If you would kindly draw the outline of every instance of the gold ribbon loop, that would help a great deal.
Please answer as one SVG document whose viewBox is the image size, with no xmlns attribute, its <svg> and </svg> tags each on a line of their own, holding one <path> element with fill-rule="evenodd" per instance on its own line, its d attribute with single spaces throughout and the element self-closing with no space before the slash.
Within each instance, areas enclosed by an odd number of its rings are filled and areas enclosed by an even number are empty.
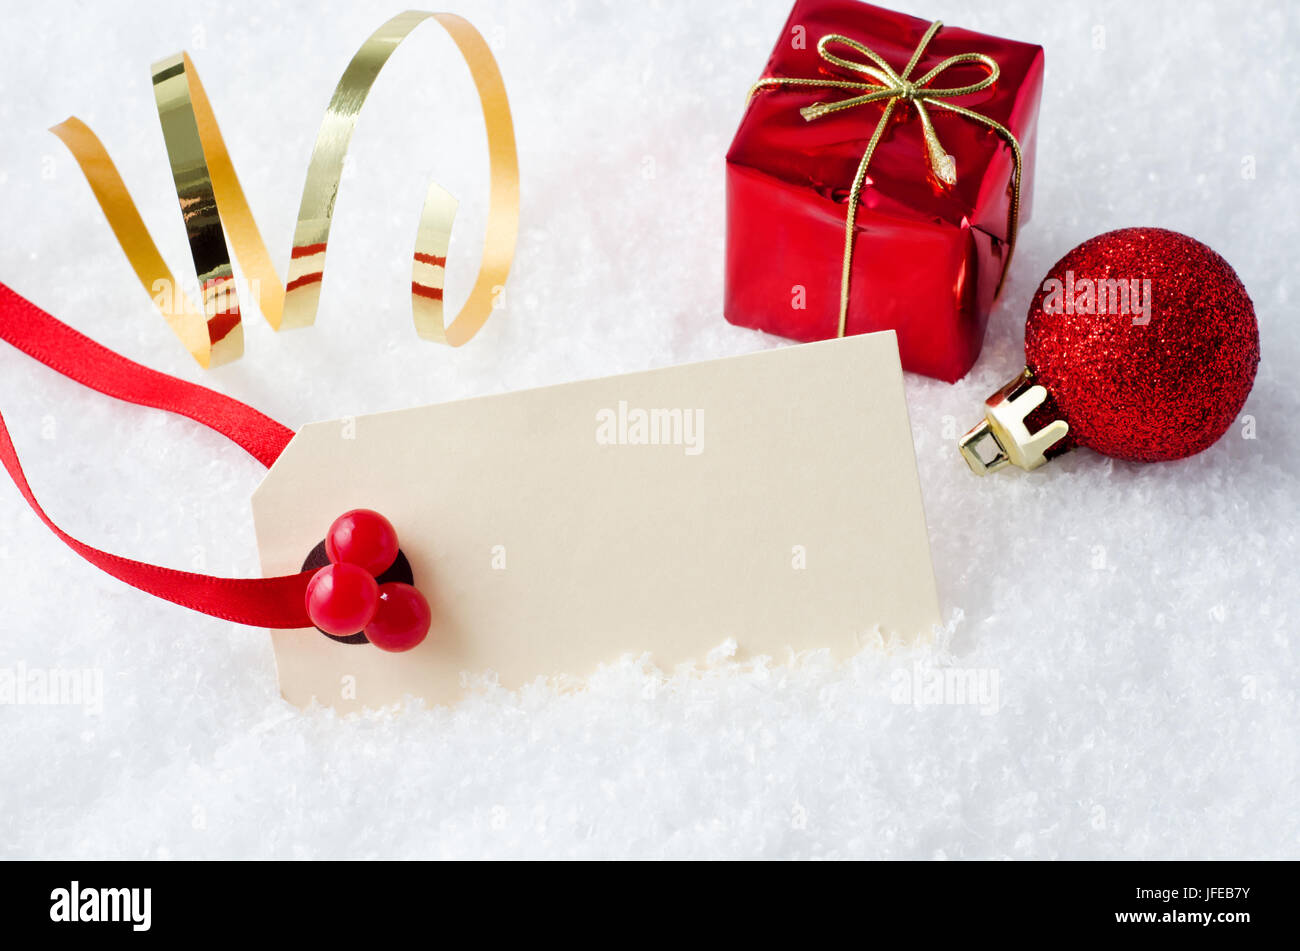
<svg viewBox="0 0 1300 951">
<path fill-rule="evenodd" d="M 942 108 L 981 123 L 1001 136 L 1013 152 L 1012 200 L 1008 210 L 1007 251 L 999 281 L 999 291 L 1010 264 L 1018 230 L 1022 157 L 1018 141 L 1010 131 L 994 120 L 945 100 L 977 93 L 993 86 L 1001 74 L 996 60 L 986 54 L 971 52 L 950 56 L 916 80 L 909 79 L 929 43 L 942 26 L 940 21 L 932 22 L 900 74 L 883 58 L 860 42 L 839 34 L 827 34 L 818 39 L 817 52 L 824 61 L 848 73 L 863 76 L 865 80 L 838 80 L 796 77 L 769 77 L 758 80 L 750 90 L 750 97 L 762 89 L 780 86 L 805 86 L 858 91 L 856 95 L 831 103 L 815 102 L 798 110 L 807 122 L 874 102 L 884 102 L 884 108 L 861 159 L 848 198 L 837 336 L 844 336 L 846 329 L 857 210 L 867 169 L 898 102 L 910 103 L 916 110 L 921 123 L 931 169 L 938 180 L 949 187 L 957 182 L 955 159 L 941 145 L 926 106 Z M 951 67 L 971 63 L 987 68 L 987 76 L 975 83 L 954 87 L 935 87 L 930 84 Z M 851 59 L 830 50 L 832 44 L 846 46 L 869 62 Z"/>
<path fill-rule="evenodd" d="M 458 347 L 474 337 L 494 310 L 512 263 L 518 232 L 519 178 L 513 126 L 503 81 L 486 41 L 468 21 L 454 14 L 408 11 L 390 19 L 364 42 L 349 64 L 334 91 L 309 162 L 289 264 L 287 285 L 280 280 L 235 172 L 210 103 L 187 53 L 178 54 L 153 65 L 153 83 L 161 125 L 203 300 L 199 308 L 180 289 L 153 242 L 106 150 L 88 127 L 74 117 L 52 128 L 76 158 L 129 261 L 169 325 L 201 366 L 210 367 L 238 358 L 243 352 L 242 326 L 230 254 L 255 292 L 264 317 L 275 330 L 311 325 L 315 320 L 335 199 L 341 182 L 345 155 L 360 111 L 377 76 L 397 46 L 424 20 L 435 20 L 448 32 L 467 64 L 482 104 L 491 167 L 489 209 L 480 268 L 466 303 L 449 325 L 444 324 L 443 299 L 446 260 L 457 202 L 437 184 L 429 185 L 416 234 L 411 290 L 413 318 L 419 337 Z"/>
</svg>

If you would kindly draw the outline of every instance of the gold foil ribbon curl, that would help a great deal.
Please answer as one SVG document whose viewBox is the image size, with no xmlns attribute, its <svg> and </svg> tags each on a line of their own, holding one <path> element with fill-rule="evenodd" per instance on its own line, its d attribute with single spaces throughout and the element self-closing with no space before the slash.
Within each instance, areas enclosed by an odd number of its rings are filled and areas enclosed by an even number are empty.
<svg viewBox="0 0 1300 951">
<path fill-rule="evenodd" d="M 949 186 L 957 182 L 955 160 L 941 145 L 926 106 L 944 109 L 981 123 L 998 134 L 1011 147 L 1014 163 L 1011 204 L 1008 210 L 1007 251 L 998 285 L 999 292 L 1007 273 L 1015 245 L 1019 219 L 1022 158 L 1020 146 L 1012 132 L 998 122 L 974 111 L 944 100 L 990 89 L 1001 73 L 996 61 L 986 54 L 969 52 L 948 57 L 915 81 L 909 78 L 934 35 L 943 27 L 941 21 L 933 21 L 928 28 L 901 74 L 896 72 L 885 59 L 861 43 L 840 34 L 827 34 L 819 39 L 816 50 L 823 60 L 845 71 L 865 76 L 871 81 L 840 80 L 794 77 L 765 77 L 754 84 L 749 91 L 749 99 L 761 89 L 779 86 L 807 86 L 859 91 L 856 95 L 831 103 L 818 102 L 801 108 L 799 113 L 807 121 L 875 102 L 884 102 L 884 108 L 858 166 L 848 199 L 837 336 L 845 336 L 849 302 L 857 209 L 869 164 L 899 101 L 913 105 L 921 122 L 931 168 L 937 180 Z M 936 87 L 929 85 L 950 67 L 975 62 L 990 71 L 981 81 L 958 87 Z M 845 45 L 871 62 L 862 62 L 844 58 L 828 49 L 832 43 Z"/>
<path fill-rule="evenodd" d="M 155 63 L 152 70 L 156 103 L 202 297 L 198 306 L 184 293 L 159 252 L 107 151 L 92 131 L 75 116 L 51 128 L 75 157 L 127 258 L 169 326 L 203 368 L 237 359 L 243 352 L 243 329 L 231 262 L 232 252 L 248 285 L 255 287 L 260 311 L 275 330 L 308 326 L 315 322 L 335 199 L 343 174 L 344 159 L 361 108 L 380 71 L 399 44 L 422 22 L 434 19 L 449 34 L 470 69 L 483 112 L 489 152 L 489 207 L 479 271 L 465 304 L 448 325 L 443 306 L 446 259 L 458 202 L 436 183 L 429 184 L 416 235 L 411 286 L 413 319 L 419 337 L 457 347 L 475 337 L 493 311 L 512 264 L 518 231 L 519 179 L 513 124 L 503 81 L 487 42 L 468 20 L 453 14 L 407 11 L 386 22 L 361 45 L 337 84 L 313 147 L 300 205 L 286 283 L 281 282 L 238 179 L 210 103 L 188 54 L 181 53 Z"/>
</svg>

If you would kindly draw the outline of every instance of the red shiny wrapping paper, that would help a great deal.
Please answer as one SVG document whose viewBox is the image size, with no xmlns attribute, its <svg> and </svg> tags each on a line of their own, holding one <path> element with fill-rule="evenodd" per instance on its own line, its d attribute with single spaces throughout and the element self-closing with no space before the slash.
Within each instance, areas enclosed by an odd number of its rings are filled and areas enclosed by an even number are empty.
<svg viewBox="0 0 1300 951">
<path fill-rule="evenodd" d="M 904 369 L 953 382 L 963 377 L 977 359 L 1006 256 L 1013 159 L 1011 148 L 993 131 L 975 121 L 940 108 L 929 109 L 939 140 L 956 161 L 957 184 L 945 187 L 931 173 L 920 121 L 912 104 L 901 101 L 870 163 L 857 217 L 846 334 L 895 329 Z M 727 156 L 727 239 L 724 314 L 731 323 L 802 341 L 827 339 L 837 334 L 847 199 L 861 157 L 885 106 L 879 101 L 807 121 L 798 110 L 815 102 L 832 102 L 854 95 L 854 91 L 793 86 L 759 90 L 750 102 Z M 910 78 L 916 79 L 952 54 L 982 52 L 997 61 L 1001 75 L 992 88 L 949 101 L 1000 122 L 1018 138 L 1022 153 L 1020 235 L 1030 214 L 1038 111 L 1044 68 L 1043 48 L 945 25 L 932 39 Z M 817 54 L 817 40 L 836 32 L 861 42 L 901 72 L 931 22 L 850 0 L 798 0 L 761 76 L 863 79 L 830 66 Z M 976 63 L 952 66 L 933 81 L 935 87 L 955 87 L 977 82 L 988 73 Z"/>
</svg>

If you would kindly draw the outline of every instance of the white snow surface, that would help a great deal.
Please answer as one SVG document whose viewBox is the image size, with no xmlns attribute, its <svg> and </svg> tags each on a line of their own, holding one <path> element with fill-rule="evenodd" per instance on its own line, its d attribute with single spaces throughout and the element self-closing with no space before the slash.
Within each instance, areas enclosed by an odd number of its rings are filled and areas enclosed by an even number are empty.
<svg viewBox="0 0 1300 951">
<path fill-rule="evenodd" d="M 0 668 L 100 671 L 103 710 L 15 703 L 0 708 L 0 855 L 11 857 L 1236 857 L 1300 855 L 1297 681 L 1300 321 L 1296 320 L 1299 10 L 1293 3 L 936 1 L 908 12 L 1046 46 L 1035 204 L 977 368 L 956 386 L 908 375 L 907 393 L 946 628 L 927 648 L 871 646 L 849 663 L 735 664 L 725 637 L 700 671 L 659 671 L 644 657 L 611 663 L 580 690 L 482 688 L 456 709 L 420 707 L 352 717 L 293 709 L 279 697 L 269 637 L 150 598 L 91 568 L 43 527 L 6 481 L 0 491 Z M 0 279 L 89 336 L 149 366 L 215 387 L 291 424 L 743 353 L 786 344 L 723 321 L 724 157 L 745 99 L 789 13 L 786 2 L 463 2 L 454 8 L 483 30 L 499 58 L 516 119 L 523 189 L 521 240 L 504 310 L 460 351 L 417 341 L 408 318 L 409 248 L 430 175 L 463 199 L 450 270 L 451 300 L 463 298 L 483 232 L 486 150 L 469 75 L 438 28 L 427 24 L 395 55 L 362 115 L 337 208 L 321 314 L 314 329 L 275 336 L 249 304 L 245 358 L 209 374 L 197 369 L 151 308 L 70 156 L 46 128 L 74 113 L 103 137 L 172 268 L 185 274 L 189 259 L 150 89 L 149 63 L 185 47 L 193 53 L 264 234 L 283 268 L 311 144 L 333 85 L 361 38 L 400 7 L 332 2 L 4 3 L 5 42 L 0 67 Z M 981 400 L 1021 365 L 1025 305 L 1050 264 L 1098 232 L 1133 224 L 1179 229 L 1213 246 L 1237 268 L 1257 307 L 1264 358 L 1243 418 L 1211 451 L 1180 463 L 1136 466 L 1078 451 L 1035 473 L 974 479 L 957 456 L 954 437 L 978 419 Z M 98 547 L 161 564 L 240 577 L 259 573 L 248 502 L 262 469 L 233 445 L 186 420 L 108 400 L 2 347 L 0 403 L 37 494 L 64 529 Z M 947 670 L 985 685 L 987 703 L 909 703 L 906 687 Z"/>
</svg>

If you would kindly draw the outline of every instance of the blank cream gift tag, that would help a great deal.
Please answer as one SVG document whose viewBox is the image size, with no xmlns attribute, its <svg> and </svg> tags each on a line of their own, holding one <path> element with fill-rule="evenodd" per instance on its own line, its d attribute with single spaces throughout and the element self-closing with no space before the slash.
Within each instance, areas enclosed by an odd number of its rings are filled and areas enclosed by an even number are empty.
<svg viewBox="0 0 1300 951">
<path fill-rule="evenodd" d="M 940 617 L 895 336 L 886 331 L 688 365 L 304 426 L 253 495 L 253 507 L 262 566 L 267 576 L 297 572 L 334 518 L 352 507 L 375 508 L 393 521 L 418 586 L 434 606 L 433 628 L 423 645 L 403 655 L 332 641 L 314 630 L 272 631 L 282 693 L 293 704 L 319 703 L 344 710 L 391 704 L 408 694 L 439 703 L 454 702 L 466 691 L 464 674 L 495 673 L 503 687 L 515 688 L 541 677 L 579 680 L 620 655 L 649 653 L 661 670 L 704 660 L 710 649 L 734 637 L 741 659 L 764 654 L 785 661 L 795 652 L 827 647 L 838 658 L 857 651 L 873 628 L 907 637 L 927 634 Z"/>
</svg>

